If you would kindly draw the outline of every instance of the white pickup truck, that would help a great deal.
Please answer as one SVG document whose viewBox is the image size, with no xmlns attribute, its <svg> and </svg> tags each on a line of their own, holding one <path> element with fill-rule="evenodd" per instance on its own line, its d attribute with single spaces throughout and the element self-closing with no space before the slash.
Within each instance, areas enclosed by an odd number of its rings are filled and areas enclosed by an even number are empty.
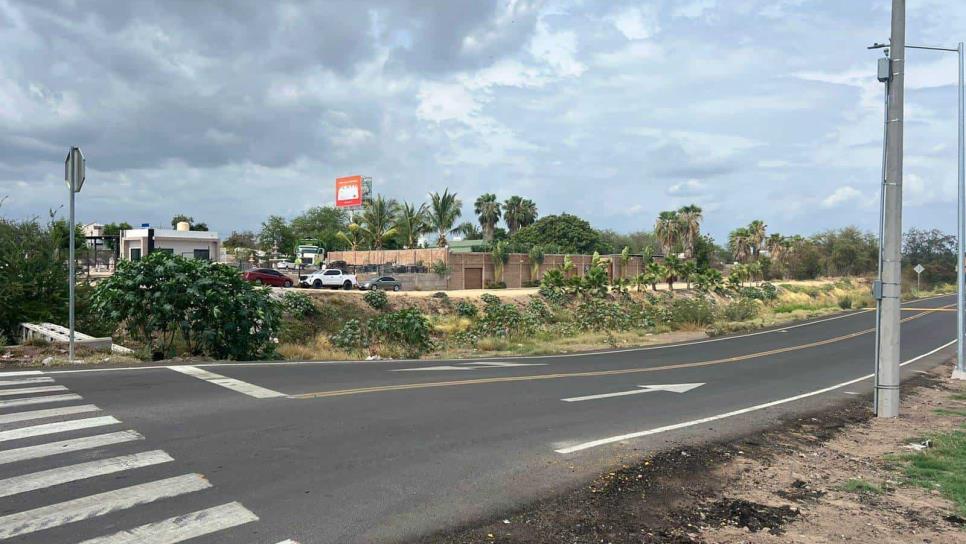
<svg viewBox="0 0 966 544">
<path fill-rule="evenodd" d="M 355 274 L 346 274 L 338 269 L 323 269 L 304 277 L 299 281 L 302 285 L 315 288 L 321 288 L 326 287 L 335 289 L 342 288 L 348 290 L 359 286 Z"/>
</svg>

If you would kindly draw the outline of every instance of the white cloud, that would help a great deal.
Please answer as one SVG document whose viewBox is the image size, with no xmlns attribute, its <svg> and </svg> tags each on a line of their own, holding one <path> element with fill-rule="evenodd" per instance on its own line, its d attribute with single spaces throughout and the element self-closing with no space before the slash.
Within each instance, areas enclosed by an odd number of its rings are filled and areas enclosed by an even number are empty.
<svg viewBox="0 0 966 544">
<path fill-rule="evenodd" d="M 678 197 L 694 197 L 703 195 L 707 190 L 707 186 L 703 183 L 694 179 L 683 181 L 670 186 L 666 191 L 667 195 Z"/>
<path fill-rule="evenodd" d="M 653 6 L 637 6 L 627 8 L 610 16 L 609 19 L 620 32 L 629 40 L 642 40 L 650 38 L 660 31 L 659 21 L 657 9 Z"/>
<path fill-rule="evenodd" d="M 480 105 L 468 89 L 462 85 L 457 84 L 430 82 L 423 82 L 419 88 L 418 97 L 420 101 L 416 111 L 418 117 L 425 120 L 439 122 L 450 120 L 469 122 L 471 116 L 479 111 Z"/>
<path fill-rule="evenodd" d="M 549 65 L 559 77 L 578 77 L 586 71 L 587 67 L 576 59 L 577 49 L 577 36 L 575 32 L 569 31 L 551 31 L 545 20 L 540 20 L 537 25 L 535 34 L 530 45 L 530 52 L 533 57 Z"/>
<path fill-rule="evenodd" d="M 860 191 L 851 186 L 846 185 L 837 188 L 828 196 L 822 200 L 821 205 L 824 208 L 834 208 L 850 203 L 855 204 L 861 202 L 864 196 Z"/>
<path fill-rule="evenodd" d="M 717 0 L 695 0 L 688 2 L 684 2 L 677 0 L 671 12 L 671 16 L 694 19 L 700 18 L 712 10 L 717 6 Z"/>
</svg>

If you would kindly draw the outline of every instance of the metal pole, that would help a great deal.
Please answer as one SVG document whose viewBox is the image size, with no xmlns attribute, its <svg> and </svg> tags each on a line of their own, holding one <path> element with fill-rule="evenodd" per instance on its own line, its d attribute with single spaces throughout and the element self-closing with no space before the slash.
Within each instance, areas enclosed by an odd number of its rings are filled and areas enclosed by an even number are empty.
<svg viewBox="0 0 966 544">
<path fill-rule="evenodd" d="M 958 243 L 957 282 L 957 365 L 952 377 L 960 379 L 966 379 L 966 362 L 964 358 L 963 334 L 964 330 L 964 241 L 966 241 L 966 196 L 966 157 L 964 157 L 964 146 L 966 146 L 966 136 L 964 136 L 964 88 L 964 45 L 961 41 L 958 46 L 959 66 L 958 109 L 958 211 L 958 229 L 957 233 Z"/>
<path fill-rule="evenodd" d="M 884 108 L 883 131 L 883 146 L 880 185 L 880 212 L 878 228 L 878 238 L 879 252 L 877 278 L 881 285 L 882 277 L 882 250 L 884 227 L 884 207 L 885 195 L 887 144 L 889 111 L 889 81 L 885 81 L 884 86 Z M 874 353 L 875 367 L 875 377 L 874 404 L 877 405 L 879 380 L 878 375 L 879 345 L 881 318 L 881 300 L 877 295 L 875 319 L 875 349 Z"/>
<path fill-rule="evenodd" d="M 905 0 L 892 0 L 892 25 L 890 49 L 891 57 L 891 83 L 889 87 L 889 115 L 887 133 L 887 179 L 885 184 L 883 250 L 881 317 L 881 330 L 879 342 L 878 377 L 879 377 L 876 413 L 878 417 L 898 417 L 900 370 L 899 364 L 900 350 L 901 260 L 900 250 L 901 234 L 903 143 L 905 32 Z"/>
<path fill-rule="evenodd" d="M 75 171 L 71 173 L 71 181 L 69 189 L 69 282 L 69 362 L 73 362 L 75 353 L 75 242 L 75 194 L 73 185 L 74 181 L 74 174 L 77 170 L 72 161 L 71 167 Z"/>
</svg>

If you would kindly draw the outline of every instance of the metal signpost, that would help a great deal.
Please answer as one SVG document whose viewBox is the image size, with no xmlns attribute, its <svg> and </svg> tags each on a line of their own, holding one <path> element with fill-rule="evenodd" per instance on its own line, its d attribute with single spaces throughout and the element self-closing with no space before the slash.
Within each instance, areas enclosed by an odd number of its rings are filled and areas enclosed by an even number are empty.
<svg viewBox="0 0 966 544">
<path fill-rule="evenodd" d="M 68 362 L 74 362 L 75 346 L 75 275 L 76 271 L 75 252 L 75 193 L 79 193 L 85 180 L 85 159 L 79 147 L 71 147 L 65 160 L 65 180 L 69 193 L 69 355 Z"/>
</svg>

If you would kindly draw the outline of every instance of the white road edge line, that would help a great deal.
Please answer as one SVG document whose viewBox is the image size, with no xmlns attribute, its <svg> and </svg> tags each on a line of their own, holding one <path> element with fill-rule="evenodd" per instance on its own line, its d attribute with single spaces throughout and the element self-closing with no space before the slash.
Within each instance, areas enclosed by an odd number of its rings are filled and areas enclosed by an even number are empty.
<svg viewBox="0 0 966 544">
<path fill-rule="evenodd" d="M 111 433 L 96 435 L 13 449 L 0 451 L 0 465 L 9 463 L 67 453 L 140 440 L 144 440 L 144 436 L 134 430 L 128 430 Z"/>
<path fill-rule="evenodd" d="M 53 378 L 47 377 L 27 377 L 13 380 L 0 380 L 0 386 L 18 385 L 36 383 L 50 383 L 54 382 Z M 6 378 L 6 375 L 0 373 L 0 378 Z"/>
<path fill-rule="evenodd" d="M 200 474 L 188 474 L 171 478 L 141 484 L 45 506 L 0 517 L 0 540 L 72 523 L 84 520 L 155 501 L 209 488 L 211 484 Z"/>
<path fill-rule="evenodd" d="M 5 431 L 0 431 L 0 442 L 63 432 L 90 428 L 121 423 L 120 421 L 111 416 L 102 416 L 68 421 L 37 425 Z"/>
<path fill-rule="evenodd" d="M 25 398 L 20 398 L 4 400 L 0 400 L 0 409 L 4 408 L 46 403 L 79 400 L 83 398 L 79 395 L 75 394 L 69 394 L 55 395 Z"/>
<path fill-rule="evenodd" d="M 4 372 L 0 373 L 3 377 L 18 376 L 32 376 L 41 375 L 45 373 L 43 371 L 35 370 L 31 370 L 29 371 L 16 371 Z"/>
<path fill-rule="evenodd" d="M 237 501 L 175 517 L 158 522 L 147 524 L 110 535 L 86 540 L 79 544 L 173 544 L 259 520 L 257 516 Z"/>
<path fill-rule="evenodd" d="M 86 479 L 174 461 L 172 457 L 162 450 L 151 451 L 75 464 L 12 477 L 0 480 L 0 497 L 6 497 L 19 494 Z"/>
<path fill-rule="evenodd" d="M 69 415 L 99 411 L 101 410 L 97 406 L 88 404 L 89 405 L 79 405 L 48 409 L 12 413 L 10 414 L 0 415 L 0 429 L 3 429 L 3 425 L 9 423 Z"/>
<path fill-rule="evenodd" d="M 874 377 L 874 374 L 870 374 L 828 387 L 802 394 L 778 400 L 712 416 L 642 431 L 604 438 L 554 450 L 557 454 L 568 454 L 600 446 L 689 427 L 723 419 L 795 401 L 826 393 Z M 956 339 L 951 341 L 901 364 L 900 366 L 908 365 L 937 352 L 956 343 Z"/>
<path fill-rule="evenodd" d="M 598 356 L 619 353 L 634 352 L 676 348 L 715 342 L 734 340 L 760 335 L 786 332 L 789 329 L 804 327 L 835 320 L 864 315 L 874 310 L 867 309 L 854 311 L 841 315 L 782 327 L 731 336 L 725 336 L 695 341 L 602 351 L 548 355 L 516 356 L 508 359 L 516 360 L 523 359 L 563 358 Z M 368 361 L 294 361 L 201 363 L 192 366 L 199 368 L 289 366 L 314 365 L 352 365 L 382 363 L 410 364 L 415 363 L 426 363 L 425 359 L 396 359 L 392 360 Z M 171 368 L 165 364 L 133 367 L 104 368 L 70 369 L 39 372 L 48 375 L 78 373 L 153 370 Z M 939 298 L 956 296 L 954 293 L 906 301 L 901 304 L 909 304 Z M 459 362 L 466 362 L 466 359 L 435 360 L 436 363 Z M 0 373 L 0 375 L 11 375 L 17 373 Z"/>
<path fill-rule="evenodd" d="M 168 367 L 174 371 L 206 381 L 247 395 L 256 398 L 268 398 L 287 397 L 285 394 L 236 379 L 230 378 L 189 365 L 177 365 Z"/>
</svg>

